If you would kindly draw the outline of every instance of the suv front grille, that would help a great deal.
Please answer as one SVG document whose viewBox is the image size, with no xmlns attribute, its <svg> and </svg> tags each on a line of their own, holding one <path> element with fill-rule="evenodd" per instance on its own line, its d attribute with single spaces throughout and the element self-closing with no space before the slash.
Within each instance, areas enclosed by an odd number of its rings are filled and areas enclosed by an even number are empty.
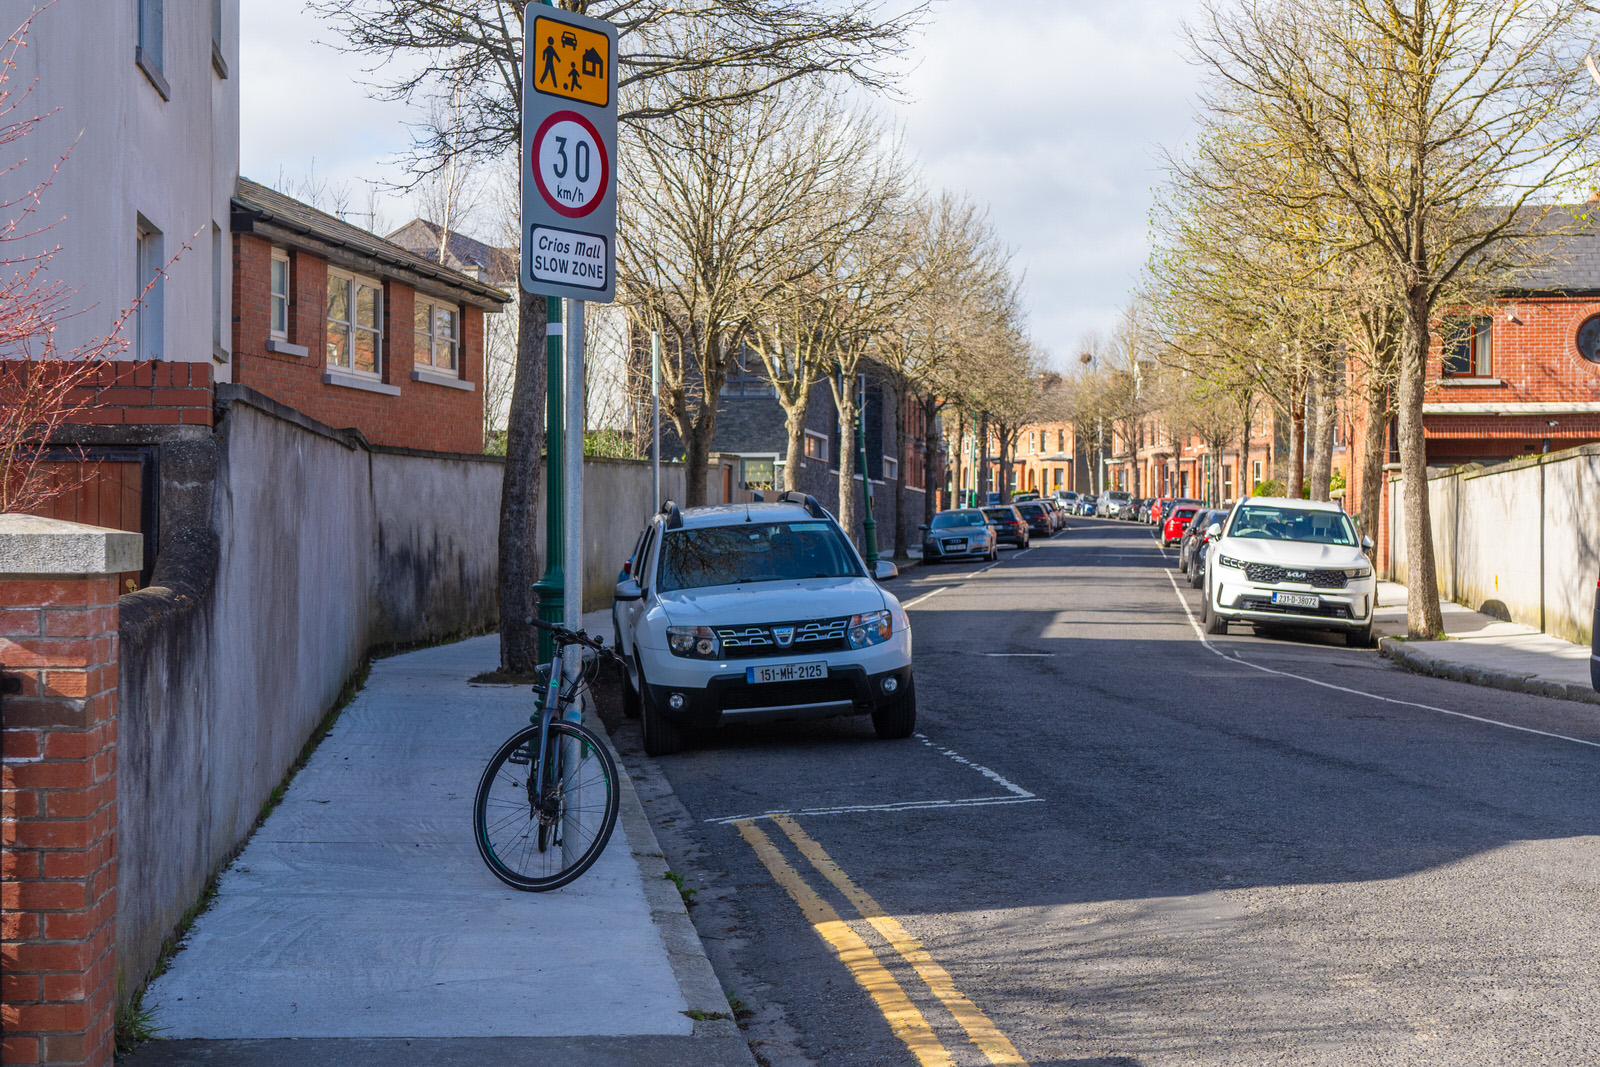
<svg viewBox="0 0 1600 1067">
<path fill-rule="evenodd" d="M 1290 571 L 1280 566 L 1255 563 L 1249 563 L 1245 567 L 1247 578 L 1252 582 L 1263 584 L 1281 584 L 1288 581 L 1311 585 L 1316 588 L 1333 589 L 1343 588 L 1346 583 L 1346 576 L 1343 570 L 1333 569 L 1296 570 L 1293 578 L 1288 577 Z"/>
<path fill-rule="evenodd" d="M 790 652 L 811 653 L 841 650 L 847 647 L 848 617 L 834 619 L 714 628 L 725 658 L 742 658 L 783 654 Z M 779 641 L 773 630 L 791 629 L 794 634 L 787 646 Z"/>
</svg>

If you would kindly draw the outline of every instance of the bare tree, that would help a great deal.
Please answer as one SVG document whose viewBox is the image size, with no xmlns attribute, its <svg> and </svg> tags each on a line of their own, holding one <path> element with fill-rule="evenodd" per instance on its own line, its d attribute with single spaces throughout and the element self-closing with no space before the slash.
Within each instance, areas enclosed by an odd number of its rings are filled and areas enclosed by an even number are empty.
<svg viewBox="0 0 1600 1067">
<path fill-rule="evenodd" d="M 1190 44 L 1213 81 L 1207 105 L 1218 114 L 1240 117 L 1273 136 L 1258 142 L 1256 171 L 1242 175 L 1252 201 L 1307 213 L 1330 199 L 1344 208 L 1345 230 L 1321 235 L 1338 249 L 1370 253 L 1402 322 L 1397 398 L 1407 551 L 1408 631 L 1413 638 L 1443 633 L 1428 504 L 1422 409 L 1434 321 L 1462 272 L 1506 269 L 1550 220 L 1550 195 L 1588 171 L 1587 148 L 1597 123 L 1581 51 L 1594 36 L 1586 5 L 1575 0 L 1536 0 L 1508 5 L 1497 0 L 1303 0 L 1292 9 L 1262 0 L 1236 0 L 1227 10 L 1212 6 Z M 1316 182 L 1281 182 L 1285 167 L 1315 174 Z"/>
<path fill-rule="evenodd" d="M 893 86 L 892 65 L 927 10 L 920 2 L 898 15 L 882 15 L 877 0 L 852 0 L 840 6 L 819 0 L 698 0 L 686 5 L 666 0 L 566 0 L 559 6 L 610 21 L 619 29 L 619 118 L 636 127 L 668 115 L 744 102 L 788 81 L 841 77 L 873 90 Z M 432 92 L 440 82 L 462 76 L 466 91 L 453 151 L 488 159 L 519 148 L 521 136 L 523 21 L 531 0 L 310 0 L 308 6 L 336 27 L 346 50 L 373 58 L 375 75 L 392 63 L 398 73 L 373 85 L 381 97 L 411 101 Z M 534 510 L 540 479 L 546 376 L 544 354 L 547 314 L 545 298 L 520 293 L 517 367 L 506 429 L 506 471 L 500 527 L 501 660 L 503 669 L 526 673 L 534 667 L 534 631 L 523 620 L 534 611 Z M 413 174 L 438 168 L 438 131 L 421 126 L 410 157 Z"/>
</svg>

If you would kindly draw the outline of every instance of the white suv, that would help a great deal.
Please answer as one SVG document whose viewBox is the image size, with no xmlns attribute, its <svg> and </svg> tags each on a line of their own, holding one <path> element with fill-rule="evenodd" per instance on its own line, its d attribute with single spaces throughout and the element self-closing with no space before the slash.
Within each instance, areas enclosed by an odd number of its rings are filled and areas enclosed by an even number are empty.
<svg viewBox="0 0 1600 1067">
<path fill-rule="evenodd" d="M 877 584 L 897 574 L 894 564 L 880 560 L 873 575 L 834 519 L 811 496 L 785 492 L 778 501 L 680 508 L 669 503 L 645 528 L 616 588 L 613 610 L 617 649 L 628 659 L 624 713 L 641 716 L 645 751 L 654 756 L 682 749 L 685 727 L 870 714 L 879 738 L 904 738 L 914 731 L 916 712 L 909 621 L 898 599 Z"/>
<path fill-rule="evenodd" d="M 1239 502 L 1225 522 L 1211 526 L 1212 542 L 1207 550 L 1203 615 L 1207 633 L 1224 634 L 1230 622 L 1326 629 L 1343 632 L 1350 647 L 1370 646 L 1377 587 L 1373 567 L 1365 554 L 1372 546 L 1369 538 L 1358 539 L 1351 521 L 1337 504 L 1278 498 L 1248 498 Z"/>
</svg>

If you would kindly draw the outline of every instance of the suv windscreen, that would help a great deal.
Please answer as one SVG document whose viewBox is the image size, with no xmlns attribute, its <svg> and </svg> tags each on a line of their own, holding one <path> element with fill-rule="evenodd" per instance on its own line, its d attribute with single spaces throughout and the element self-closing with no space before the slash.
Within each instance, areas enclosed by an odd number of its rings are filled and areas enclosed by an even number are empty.
<svg viewBox="0 0 1600 1067">
<path fill-rule="evenodd" d="M 1004 508 L 989 508 L 983 509 L 983 513 L 993 522 L 1005 524 L 1014 523 L 1018 518 L 1009 506 Z"/>
<path fill-rule="evenodd" d="M 985 520 L 982 512 L 974 510 L 941 513 L 935 515 L 930 525 L 931 529 L 939 529 L 953 527 L 980 526 L 985 525 Z"/>
<path fill-rule="evenodd" d="M 781 523 L 742 523 L 738 525 L 675 530 L 664 535 L 658 567 L 658 587 L 661 592 L 730 584 L 815 578 L 864 576 L 841 532 L 829 522 L 812 520 Z"/>
<path fill-rule="evenodd" d="M 1343 512 L 1302 510 L 1289 507 L 1241 504 L 1227 533 L 1230 537 L 1282 540 L 1348 546 L 1357 545 L 1355 533 L 1349 519 Z"/>
</svg>

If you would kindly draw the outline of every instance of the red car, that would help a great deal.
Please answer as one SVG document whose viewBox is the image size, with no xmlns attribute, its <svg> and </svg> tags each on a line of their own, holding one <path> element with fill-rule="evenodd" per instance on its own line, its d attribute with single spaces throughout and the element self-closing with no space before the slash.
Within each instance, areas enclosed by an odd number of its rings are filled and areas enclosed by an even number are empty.
<svg viewBox="0 0 1600 1067">
<path fill-rule="evenodd" d="M 1167 547 L 1181 539 L 1190 522 L 1198 510 L 1197 506 L 1189 505 L 1181 505 L 1173 509 L 1171 514 L 1162 522 L 1162 547 Z"/>
</svg>

